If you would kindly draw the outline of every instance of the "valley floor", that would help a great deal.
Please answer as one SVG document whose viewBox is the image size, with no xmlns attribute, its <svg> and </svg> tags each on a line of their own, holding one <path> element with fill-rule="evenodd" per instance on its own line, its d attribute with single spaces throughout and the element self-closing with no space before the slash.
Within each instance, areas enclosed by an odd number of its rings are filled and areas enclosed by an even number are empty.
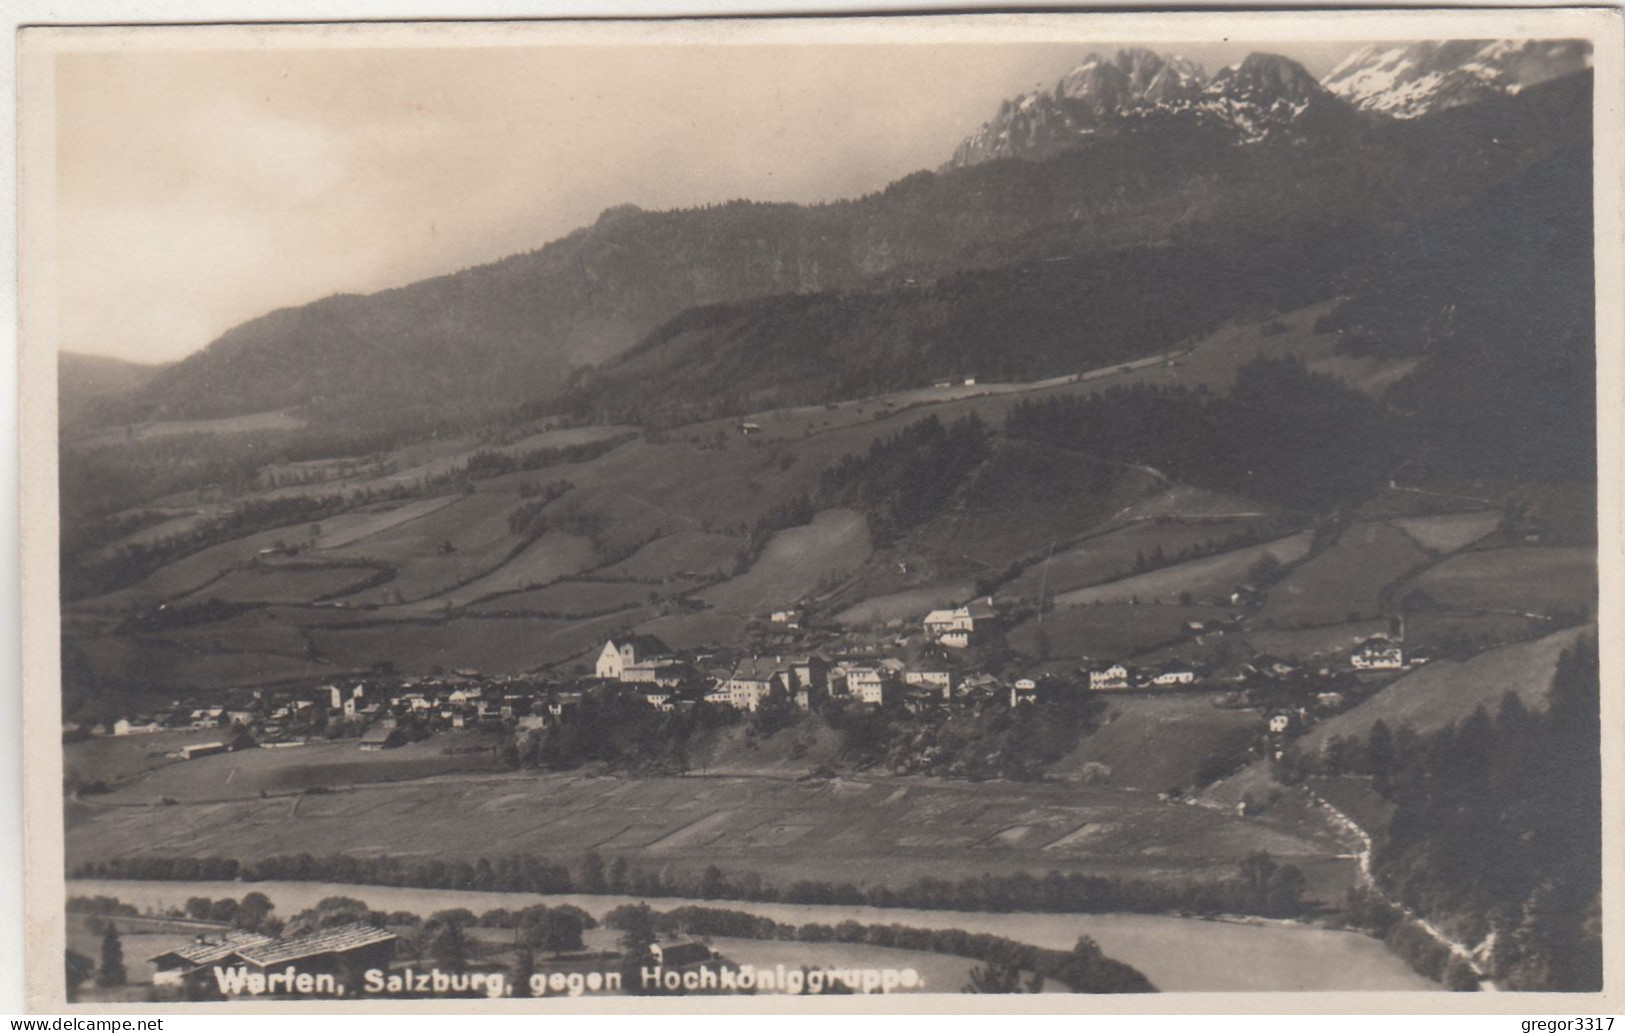
<svg viewBox="0 0 1625 1033">
<path fill-rule="evenodd" d="M 773 886 L 809 879 L 899 886 L 924 876 L 953 880 L 990 873 L 1070 871 L 1151 879 L 1227 878 L 1250 852 L 1262 850 L 1305 871 L 1310 898 L 1337 901 L 1355 876 L 1347 845 L 1323 818 L 1282 808 L 1268 816 L 1243 818 L 1231 811 L 1167 802 L 1148 792 L 1064 783 L 966 782 L 907 777 L 794 781 L 730 776 L 631 778 L 521 774 L 468 774 L 345 788 L 319 794 L 161 803 L 134 787 L 70 803 L 66 847 L 69 871 L 86 863 L 124 857 L 224 857 L 244 860 L 309 852 L 467 860 L 526 854 L 571 864 L 589 849 L 638 867 L 698 871 L 715 862 L 731 876 L 757 875 Z"/>
</svg>

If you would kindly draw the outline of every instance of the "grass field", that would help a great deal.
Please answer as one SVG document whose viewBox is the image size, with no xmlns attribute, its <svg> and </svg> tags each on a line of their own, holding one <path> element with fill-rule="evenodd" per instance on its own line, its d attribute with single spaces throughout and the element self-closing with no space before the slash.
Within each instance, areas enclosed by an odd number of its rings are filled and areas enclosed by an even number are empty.
<svg viewBox="0 0 1625 1033">
<path fill-rule="evenodd" d="M 1053 599 L 1057 606 L 1084 606 L 1102 603 L 1177 601 L 1182 593 L 1189 592 L 1199 602 L 1210 602 L 1228 596 L 1231 591 L 1247 581 L 1249 569 L 1267 554 L 1282 564 L 1294 563 L 1308 552 L 1312 536 L 1306 532 L 1265 543 L 1175 565 L 1101 585 L 1060 594 Z"/>
<path fill-rule="evenodd" d="M 1169 559 L 1190 548 L 1219 546 L 1234 535 L 1247 531 L 1256 522 L 1244 519 L 1230 520 L 1177 521 L 1166 519 L 1141 521 L 1089 540 L 1028 568 L 1015 580 L 1002 587 L 1001 594 L 1037 601 L 1041 586 L 1046 600 L 1076 589 L 1124 577 L 1134 573 L 1137 561 L 1150 560 L 1159 548 Z"/>
<path fill-rule="evenodd" d="M 392 621 L 359 628 L 313 628 L 310 632 L 322 660 L 343 667 L 369 669 L 381 661 L 390 660 L 401 674 L 427 674 L 437 667 L 446 670 L 470 668 L 488 674 L 520 672 L 561 662 L 600 644 L 608 634 L 639 619 L 638 610 L 604 617 L 571 621 L 530 618 L 459 617 L 441 621 Z"/>
<path fill-rule="evenodd" d="M 455 773 L 500 771 L 500 758 L 492 752 L 504 742 L 502 735 L 470 732 L 446 732 L 387 751 L 362 751 L 355 739 L 315 742 L 296 747 L 246 750 L 163 764 L 136 780 L 121 785 L 111 794 L 97 796 L 86 802 L 96 805 L 154 804 L 164 796 L 184 804 L 224 800 L 257 800 L 261 793 L 285 794 L 311 788 L 401 781 Z M 81 770 L 96 770 L 98 761 L 88 757 L 80 761 Z M 302 802 L 283 800 L 283 806 L 293 815 Z"/>
<path fill-rule="evenodd" d="M 1186 622 L 1209 621 L 1228 615 L 1228 611 L 1220 607 L 1205 606 L 1104 604 L 1099 606 L 1057 607 L 1044 615 L 1042 626 L 1035 618 L 1022 623 L 1008 633 L 1010 646 L 1028 657 L 1070 659 L 1089 658 L 1096 661 L 1126 659 L 1163 645 L 1178 642 L 1184 637 Z"/>
<path fill-rule="evenodd" d="M 748 572 L 700 593 L 700 597 L 722 613 L 759 614 L 776 607 L 793 604 L 811 594 L 828 580 L 853 572 L 867 560 L 871 550 L 866 522 L 861 514 L 848 510 L 828 510 L 818 513 L 810 524 L 777 532 Z"/>
<path fill-rule="evenodd" d="M 447 495 L 398 503 L 390 503 L 340 515 L 321 522 L 322 531 L 316 538 L 317 550 L 342 548 L 433 513 L 457 501 L 459 496 Z"/>
<path fill-rule="evenodd" d="M 1503 515 L 1499 509 L 1394 519 L 1392 523 L 1426 549 L 1444 553 L 1455 552 L 1470 545 L 1494 531 L 1500 524 Z"/>
<path fill-rule="evenodd" d="M 226 619 L 165 631 L 160 640 L 192 651 L 233 652 L 262 652 L 304 658 L 308 651 L 308 639 L 300 622 L 285 615 L 292 607 L 262 607 L 246 611 Z M 301 616 L 328 614 L 333 611 L 311 610 Z"/>
<path fill-rule="evenodd" d="M 597 561 L 591 540 L 580 536 L 548 532 L 486 575 L 419 602 L 396 608 L 409 612 L 429 612 L 459 607 L 494 595 L 543 586 L 588 569 Z"/>
<path fill-rule="evenodd" d="M 1513 614 L 1491 613 L 1487 614 L 1423 611 L 1407 615 L 1405 622 L 1405 639 L 1410 646 L 1438 647 L 1463 642 L 1488 647 L 1539 638 L 1551 632 L 1550 621 Z"/>
<path fill-rule="evenodd" d="M 1317 725 L 1296 741 L 1300 749 L 1316 750 L 1331 737 L 1362 738 L 1380 717 L 1392 729 L 1409 727 L 1418 732 L 1427 732 L 1468 717 L 1479 704 L 1493 711 L 1507 692 L 1515 692 L 1531 707 L 1543 706 L 1559 656 L 1583 635 L 1595 633 L 1593 628 L 1573 628 L 1531 642 L 1513 644 L 1484 652 L 1464 662 L 1435 661 L 1393 682 L 1351 710 Z"/>
<path fill-rule="evenodd" d="M 902 884 L 923 875 L 949 879 L 986 872 L 1073 870 L 1171 877 L 1227 875 L 1249 851 L 1265 848 L 1280 859 L 1322 864 L 1340 850 L 1330 834 L 1316 827 L 1239 819 L 1235 815 L 1163 804 L 1152 794 L 1073 784 L 960 783 L 896 778 L 804 782 L 725 777 L 634 779 L 520 775 L 454 777 L 345 790 L 319 796 L 277 799 L 154 807 L 108 807 L 82 813 L 67 830 L 67 863 L 135 854 L 254 857 L 302 852 L 375 852 L 454 859 L 528 852 L 571 861 L 590 847 L 634 863 L 696 870 L 723 857 L 734 872 L 758 871 L 785 884 L 800 877 Z"/>
<path fill-rule="evenodd" d="M 651 584 L 625 581 L 578 581 L 564 580 L 539 589 L 499 595 L 468 607 L 468 613 L 528 613 L 542 615 L 573 617 L 600 615 L 637 605 L 647 604 L 652 592 L 658 597 L 665 593 Z"/>
<path fill-rule="evenodd" d="M 182 598 L 187 603 L 211 600 L 234 603 L 246 602 L 301 603 L 343 594 L 358 587 L 379 574 L 378 570 L 363 565 L 267 564 L 254 563 L 235 570 Z"/>
<path fill-rule="evenodd" d="M 223 634 L 217 642 L 208 637 L 208 626 L 203 626 L 173 640 L 147 637 L 136 638 L 104 636 L 75 640 L 72 644 L 95 671 L 138 680 L 170 690 L 202 690 L 241 686 L 267 685 L 316 677 L 328 677 L 367 668 L 372 664 L 327 663 L 321 658 L 276 651 L 277 647 L 255 648 L 258 643 L 236 644 Z"/>
<path fill-rule="evenodd" d="M 272 548 L 277 542 L 297 537 L 291 529 L 281 528 L 250 535 L 197 552 L 166 565 L 132 586 L 73 604 L 77 608 L 121 611 L 136 606 L 154 604 L 178 598 L 203 588 L 227 573 L 253 561 L 262 549 Z"/>
<path fill-rule="evenodd" d="M 1347 653 L 1361 642 L 1373 636 L 1389 633 L 1389 621 L 1379 619 L 1345 623 L 1305 629 L 1283 630 L 1251 630 L 1245 633 L 1245 639 L 1256 651 L 1299 660 L 1324 659 Z"/>
<path fill-rule="evenodd" d="M 1428 559 L 1427 554 L 1402 532 L 1386 523 L 1372 522 L 1348 526 L 1334 544 L 1291 570 L 1280 582 L 1270 588 L 1261 617 L 1287 627 L 1317 626 L 1380 616 L 1382 590 Z"/>
<path fill-rule="evenodd" d="M 128 982 L 132 984 L 150 984 L 155 970 L 151 958 L 190 944 L 204 931 L 216 932 L 203 927 L 188 931 L 152 931 L 163 926 L 151 921 L 122 921 L 115 919 L 114 924 L 118 930 Z M 89 927 L 88 916 L 69 913 L 66 922 L 66 948 L 94 961 L 100 960 L 102 935 Z"/>
<path fill-rule="evenodd" d="M 723 646 L 736 645 L 743 635 L 748 619 L 746 615 L 711 610 L 706 612 L 669 614 L 652 617 L 635 624 L 637 633 L 655 635 L 674 649 L 694 649 L 706 646 Z M 630 620 L 637 620 L 635 613 Z"/>
<path fill-rule="evenodd" d="M 742 538 L 691 530 L 677 532 L 651 542 L 641 548 L 629 558 L 596 571 L 596 576 L 647 582 L 661 582 L 688 573 L 705 576 L 718 572 L 729 574 L 746 544 Z"/>
<path fill-rule="evenodd" d="M 1242 750 L 1262 731 L 1262 717 L 1255 711 L 1215 709 L 1210 695 L 1119 696 L 1110 696 L 1104 724 L 1049 770 L 1051 777 L 1087 779 L 1107 785 L 1160 791 L 1172 788 L 1188 788 L 1194 783 L 1200 763 L 1211 754 L 1227 755 Z"/>
<path fill-rule="evenodd" d="M 78 438 L 70 443 L 77 448 L 94 448 L 121 443 L 188 434 L 258 433 L 268 431 L 296 429 L 305 425 L 303 421 L 283 411 L 268 411 L 224 418 L 162 421 L 113 427 Z"/>
<path fill-rule="evenodd" d="M 184 746 L 221 741 L 224 733 L 218 729 L 194 730 L 187 729 L 126 736 L 100 736 L 63 745 L 64 770 L 71 779 L 83 783 L 102 781 L 110 783 L 131 778 L 152 770 L 178 763 L 168 755 Z"/>
<path fill-rule="evenodd" d="M 1508 645 L 1483 652 L 1464 662 L 1437 660 L 1391 683 L 1355 707 L 1318 724 L 1294 741 L 1295 749 L 1310 753 L 1320 750 L 1332 737 L 1363 740 L 1379 718 L 1391 729 L 1408 728 L 1423 734 L 1466 718 L 1481 705 L 1493 714 L 1508 691 L 1515 693 L 1531 708 L 1543 708 L 1560 654 L 1595 629 L 1573 628 L 1533 641 Z M 1209 788 L 1203 797 L 1220 806 L 1231 807 L 1248 795 L 1260 800 L 1280 790 L 1267 763 L 1260 761 Z"/>
<path fill-rule="evenodd" d="M 188 508 L 176 511 L 160 522 L 142 528 L 111 542 L 98 553 L 98 559 L 107 559 L 126 547 L 137 545 L 148 546 L 162 539 L 175 535 L 189 533 L 205 520 L 217 513 L 215 509 Z"/>
<path fill-rule="evenodd" d="M 841 625 L 850 626 L 918 618 L 934 609 L 958 606 L 974 595 L 975 586 L 973 581 L 962 580 L 925 586 L 869 598 L 848 607 L 835 615 L 834 620 Z"/>
<path fill-rule="evenodd" d="M 1466 552 L 1432 567 L 1400 590 L 1402 594 L 1418 588 L 1440 604 L 1451 609 L 1546 613 L 1559 609 L 1594 613 L 1597 601 L 1597 560 L 1595 550 L 1576 547 L 1517 547 Z"/>
<path fill-rule="evenodd" d="M 1118 521 L 1141 521 L 1163 519 L 1182 521 L 1256 520 L 1274 515 L 1267 508 L 1248 500 L 1182 484 L 1172 484 L 1163 490 L 1134 503 L 1115 516 Z"/>
<path fill-rule="evenodd" d="M 380 532 L 345 547 L 325 551 L 325 555 L 387 564 L 397 570 L 397 577 L 384 586 L 356 594 L 349 602 L 385 605 L 394 602 L 415 602 L 441 593 L 456 585 L 479 579 L 499 567 L 516 543 L 506 521 L 517 500 L 506 493 L 481 491 L 416 519 Z"/>
</svg>

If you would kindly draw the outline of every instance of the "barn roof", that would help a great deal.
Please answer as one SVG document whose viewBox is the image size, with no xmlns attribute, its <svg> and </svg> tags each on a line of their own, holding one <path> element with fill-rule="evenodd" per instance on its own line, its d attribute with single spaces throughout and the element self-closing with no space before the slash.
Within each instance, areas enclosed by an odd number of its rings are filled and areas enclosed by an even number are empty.
<svg viewBox="0 0 1625 1033">
<path fill-rule="evenodd" d="M 396 940 L 396 935 L 378 927 L 362 923 L 355 923 L 325 929 L 308 935 L 239 948 L 233 952 L 246 963 L 261 967 L 283 964 L 292 961 L 328 954 L 347 952 Z"/>
<path fill-rule="evenodd" d="M 269 943 L 274 938 L 264 934 L 237 930 L 229 933 L 219 940 L 202 940 L 163 952 L 148 959 L 155 962 L 172 956 L 192 966 L 205 965 L 223 958 L 239 949 Z"/>
</svg>

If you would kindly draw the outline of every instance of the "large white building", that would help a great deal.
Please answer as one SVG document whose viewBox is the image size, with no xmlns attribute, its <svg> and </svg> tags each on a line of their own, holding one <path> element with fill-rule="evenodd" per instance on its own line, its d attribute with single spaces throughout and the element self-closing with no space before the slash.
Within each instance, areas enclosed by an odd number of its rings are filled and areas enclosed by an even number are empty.
<svg viewBox="0 0 1625 1033">
<path fill-rule="evenodd" d="M 924 633 L 930 638 L 950 647 L 961 648 L 968 646 L 975 636 L 979 627 L 983 627 L 996 616 L 991 597 L 972 601 L 955 609 L 936 610 L 927 614 L 923 621 Z"/>
<path fill-rule="evenodd" d="M 606 642 L 598 657 L 595 667 L 596 676 L 601 679 L 623 681 L 626 668 L 648 663 L 653 660 L 669 656 L 671 649 L 657 637 L 646 635 L 635 635 L 616 640 L 612 639 Z"/>
</svg>

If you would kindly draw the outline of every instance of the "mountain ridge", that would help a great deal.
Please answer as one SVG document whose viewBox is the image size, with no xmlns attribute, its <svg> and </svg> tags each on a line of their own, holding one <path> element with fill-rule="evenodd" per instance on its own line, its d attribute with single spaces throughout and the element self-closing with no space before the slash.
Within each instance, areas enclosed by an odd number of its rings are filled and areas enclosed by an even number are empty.
<svg viewBox="0 0 1625 1033">
<path fill-rule="evenodd" d="M 886 291 L 998 266 L 1077 256 L 1172 239 L 1191 231 L 1244 233 L 1254 221 L 1336 220 L 1335 213 L 1376 204 L 1395 213 L 1462 201 L 1550 147 L 1537 138 L 1570 128 L 1542 126 L 1573 103 L 1577 88 L 1550 83 L 1430 115 L 1449 119 L 1409 133 L 1417 119 L 1373 124 L 1287 59 L 1257 54 L 1196 91 L 1199 66 L 1138 51 L 1078 66 L 1062 87 L 1082 96 L 1103 82 L 1187 105 L 1167 117 L 1138 113 L 1132 132 L 1075 140 L 1045 161 L 992 161 L 914 173 L 862 198 L 819 205 L 736 202 L 665 212 L 618 205 L 596 221 L 535 250 L 371 295 L 337 295 L 266 314 L 228 331 L 203 351 L 161 370 L 124 397 L 101 395 L 71 416 L 110 424 L 291 409 L 324 422 L 362 421 L 378 412 L 527 403 L 555 397 L 585 371 L 614 361 L 665 322 L 692 308 L 791 294 Z M 1527 156 L 1497 143 L 1499 118 L 1517 123 L 1510 138 L 1530 140 Z M 1279 175 L 1285 164 L 1304 169 L 1296 179 Z M 1284 118 L 1294 132 L 1269 130 Z"/>
</svg>

